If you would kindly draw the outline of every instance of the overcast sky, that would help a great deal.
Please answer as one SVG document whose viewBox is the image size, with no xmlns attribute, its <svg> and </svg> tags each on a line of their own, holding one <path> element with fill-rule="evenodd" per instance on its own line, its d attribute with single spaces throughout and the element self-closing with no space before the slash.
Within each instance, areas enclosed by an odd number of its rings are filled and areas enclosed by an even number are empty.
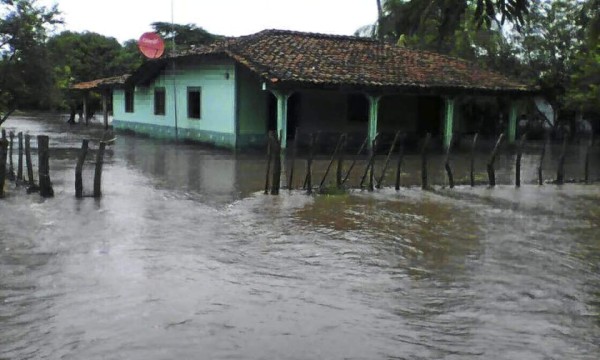
<svg viewBox="0 0 600 360">
<path fill-rule="evenodd" d="M 175 23 L 194 23 L 213 33 L 232 36 L 249 34 L 270 28 L 350 35 L 360 27 L 375 22 L 377 17 L 376 0 L 173 0 Z M 132 38 L 137 39 L 142 33 L 151 30 L 150 23 L 157 21 L 171 22 L 171 0 L 37 0 L 40 5 L 49 5 L 57 3 L 65 21 L 65 25 L 57 30 L 90 31 L 117 38 L 121 43 Z"/>
</svg>

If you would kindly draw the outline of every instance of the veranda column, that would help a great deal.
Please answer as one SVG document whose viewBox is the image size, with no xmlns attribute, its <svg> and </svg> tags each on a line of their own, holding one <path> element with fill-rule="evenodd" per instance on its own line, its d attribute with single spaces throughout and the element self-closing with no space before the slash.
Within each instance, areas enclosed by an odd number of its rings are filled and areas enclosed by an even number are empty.
<svg viewBox="0 0 600 360">
<path fill-rule="evenodd" d="M 287 117 L 288 107 L 288 100 L 291 95 L 291 92 L 285 92 L 278 90 L 271 90 L 277 100 L 277 135 L 281 135 L 281 147 L 282 151 L 286 149 L 287 145 L 287 129 L 288 121 Z"/>
<path fill-rule="evenodd" d="M 444 100 L 444 122 L 443 145 L 446 150 L 450 145 L 453 133 L 454 127 L 454 117 L 455 99 L 447 96 Z"/>
<path fill-rule="evenodd" d="M 508 136 L 508 141 L 510 144 L 514 144 L 516 140 L 517 119 L 518 111 L 518 102 L 515 100 L 511 100 L 510 104 L 509 115 L 507 134 Z"/>
<path fill-rule="evenodd" d="M 368 147 L 370 148 L 372 147 L 372 143 L 375 138 L 377 134 L 378 128 L 378 112 L 379 102 L 382 96 L 367 95 L 369 103 L 369 111 L 368 134 Z"/>
</svg>

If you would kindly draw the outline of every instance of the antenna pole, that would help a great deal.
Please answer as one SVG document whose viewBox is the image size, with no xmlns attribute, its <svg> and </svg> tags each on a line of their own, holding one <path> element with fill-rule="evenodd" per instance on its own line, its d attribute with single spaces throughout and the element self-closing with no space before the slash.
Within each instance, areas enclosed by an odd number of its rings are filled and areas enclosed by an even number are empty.
<svg viewBox="0 0 600 360">
<path fill-rule="evenodd" d="M 174 109 L 174 114 L 175 136 L 175 140 L 178 141 L 178 117 L 177 100 L 176 77 L 175 54 L 176 54 L 175 43 L 175 37 L 174 14 L 174 0 L 171 0 L 171 14 L 172 46 L 171 52 L 172 70 L 173 93 Z"/>
</svg>

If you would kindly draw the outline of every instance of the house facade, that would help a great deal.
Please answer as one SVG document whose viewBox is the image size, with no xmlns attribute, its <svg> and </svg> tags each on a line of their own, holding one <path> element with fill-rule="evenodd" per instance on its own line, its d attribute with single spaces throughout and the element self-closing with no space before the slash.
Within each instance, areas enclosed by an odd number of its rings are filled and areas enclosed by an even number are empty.
<svg viewBox="0 0 600 360">
<path fill-rule="evenodd" d="M 113 100 L 113 128 L 120 130 L 129 130 L 161 138 L 191 140 L 228 148 L 243 148 L 263 145 L 270 130 L 282 135 L 282 147 L 300 133 L 319 132 L 324 140 L 344 132 L 352 139 L 375 138 L 377 133 L 393 133 L 400 130 L 415 137 L 430 133 L 447 147 L 452 135 L 457 133 L 476 132 L 473 115 L 469 110 L 469 103 L 475 96 L 494 101 L 501 99 L 506 109 L 506 119 L 501 126 L 510 142 L 515 140 L 519 101 L 533 92 L 529 87 L 499 74 L 481 69 L 465 61 L 429 52 L 411 50 L 365 38 L 270 30 L 266 30 L 253 35 L 225 39 L 172 56 L 147 62 L 120 84 L 111 84 Z"/>
</svg>

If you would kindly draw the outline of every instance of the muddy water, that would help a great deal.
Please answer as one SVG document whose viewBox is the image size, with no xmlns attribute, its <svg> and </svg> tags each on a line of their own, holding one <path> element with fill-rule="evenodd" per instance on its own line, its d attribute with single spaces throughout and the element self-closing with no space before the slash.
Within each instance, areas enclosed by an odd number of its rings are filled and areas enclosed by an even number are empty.
<svg viewBox="0 0 600 360">
<path fill-rule="evenodd" d="M 297 190 L 277 197 L 261 195 L 265 165 L 261 155 L 231 154 L 190 145 L 167 143 L 121 135 L 107 153 L 102 200 L 74 199 L 74 169 L 77 148 L 85 131 L 68 132 L 59 122 L 41 122 L 35 118 L 17 118 L 6 123 L 8 128 L 51 135 L 51 172 L 56 198 L 44 200 L 8 185 L 9 197 L 0 201 L 0 359 L 469 359 L 597 359 L 600 355 L 600 185 L 533 186 L 540 147 L 533 146 L 524 158 L 524 187 L 513 188 L 512 154 L 499 157 L 499 186 L 445 189 L 441 157 L 434 158 L 431 167 L 435 190 L 424 192 L 413 186 L 397 192 L 387 187 L 373 193 L 355 191 L 348 195 L 310 197 Z M 404 184 L 418 184 L 418 156 L 409 156 L 403 177 Z M 567 158 L 567 177 L 582 177 L 577 148 Z M 468 162 L 457 155 L 454 161 L 458 178 L 466 178 Z M 553 149 L 546 165 L 551 178 L 557 150 Z M 599 177 L 599 158 L 594 154 L 593 177 Z M 478 168 L 485 164 L 485 155 L 478 158 Z M 94 166 L 90 162 L 83 170 L 90 173 Z M 91 190 L 89 174 L 83 184 Z"/>
</svg>

